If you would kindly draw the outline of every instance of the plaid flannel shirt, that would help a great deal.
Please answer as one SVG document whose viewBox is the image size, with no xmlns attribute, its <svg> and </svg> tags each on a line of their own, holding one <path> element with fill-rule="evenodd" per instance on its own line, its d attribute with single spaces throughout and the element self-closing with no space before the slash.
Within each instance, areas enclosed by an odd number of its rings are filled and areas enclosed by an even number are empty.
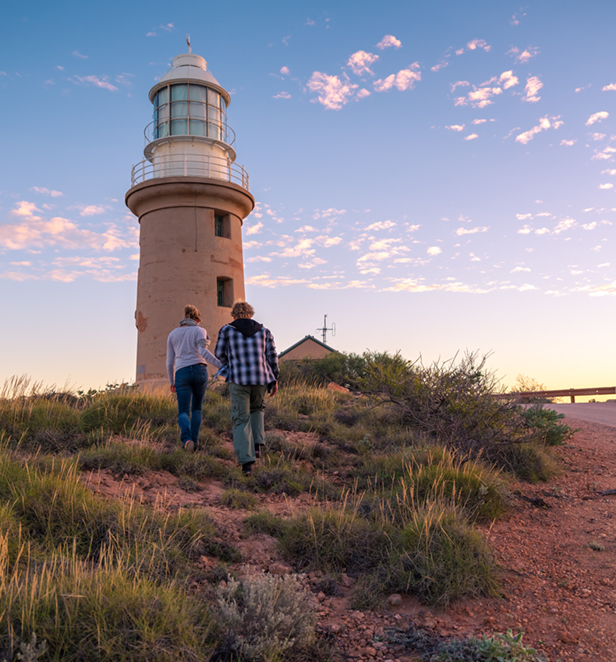
<svg viewBox="0 0 616 662">
<path fill-rule="evenodd" d="M 226 368 L 228 382 L 242 385 L 266 385 L 278 380 L 279 371 L 277 354 L 274 339 L 269 329 L 263 327 L 250 337 L 245 336 L 231 325 L 226 325 L 220 329 L 214 355 L 223 363 L 222 371 Z"/>
</svg>

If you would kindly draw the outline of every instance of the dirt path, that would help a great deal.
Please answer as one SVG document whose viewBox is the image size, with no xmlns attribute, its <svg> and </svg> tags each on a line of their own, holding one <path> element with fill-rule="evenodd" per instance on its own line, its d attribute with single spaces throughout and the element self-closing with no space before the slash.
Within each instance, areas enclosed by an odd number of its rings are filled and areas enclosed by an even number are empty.
<svg viewBox="0 0 616 662">
<path fill-rule="evenodd" d="M 464 637 L 523 629 L 525 642 L 548 654 L 550 661 L 616 662 L 616 496 L 602 493 L 616 488 L 616 428 L 569 418 L 566 423 L 579 430 L 568 444 L 556 450 L 562 461 L 563 472 L 548 484 L 513 483 L 511 513 L 484 531 L 502 569 L 502 598 L 458 602 L 444 612 L 431 611 L 411 597 L 395 598 L 378 613 L 351 611 L 349 597 L 355 580 L 343 575 L 340 596 L 328 597 L 322 592 L 320 573 L 311 573 L 302 580 L 314 593 L 319 616 L 319 630 L 327 635 L 344 660 L 408 662 L 416 659 L 410 650 L 388 643 L 388 632 L 417 625 L 436 635 Z M 100 472 L 83 477 L 92 488 L 110 497 L 123 495 L 168 507 L 204 507 L 217 523 L 220 536 L 240 550 L 245 561 L 234 569 L 239 573 L 261 569 L 277 573 L 291 572 L 278 554 L 274 539 L 262 535 L 243 538 L 242 523 L 248 512 L 224 508 L 219 499 L 224 487 L 216 481 L 204 482 L 199 491 L 183 492 L 175 477 L 162 473 L 116 481 L 108 472 Z M 259 495 L 259 507 L 280 516 L 290 516 L 310 506 L 313 498 L 303 493 L 296 500 L 283 496 Z M 205 568 L 217 565 L 217 559 L 201 558 Z"/>
</svg>

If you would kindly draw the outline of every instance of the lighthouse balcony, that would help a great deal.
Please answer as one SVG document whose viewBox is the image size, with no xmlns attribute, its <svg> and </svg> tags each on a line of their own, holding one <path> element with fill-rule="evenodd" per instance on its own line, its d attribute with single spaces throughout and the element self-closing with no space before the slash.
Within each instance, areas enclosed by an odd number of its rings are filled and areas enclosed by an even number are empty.
<svg viewBox="0 0 616 662">
<path fill-rule="evenodd" d="M 149 159 L 145 159 L 133 166 L 131 174 L 132 187 L 149 179 L 168 177 L 203 177 L 221 180 L 236 184 L 249 191 L 249 177 L 244 167 L 234 163 L 230 159 L 210 154 L 155 154 Z"/>
</svg>

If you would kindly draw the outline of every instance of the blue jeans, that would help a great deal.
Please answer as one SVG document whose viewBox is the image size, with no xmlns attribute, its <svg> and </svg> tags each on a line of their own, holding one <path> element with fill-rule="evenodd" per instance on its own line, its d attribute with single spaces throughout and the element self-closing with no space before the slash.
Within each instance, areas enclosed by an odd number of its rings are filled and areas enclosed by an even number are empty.
<svg viewBox="0 0 616 662">
<path fill-rule="evenodd" d="M 175 383 L 178 406 L 178 422 L 180 429 L 182 443 L 191 440 L 197 445 L 202 419 L 202 408 L 208 381 L 207 367 L 203 364 L 196 364 L 179 369 L 175 374 Z"/>
</svg>

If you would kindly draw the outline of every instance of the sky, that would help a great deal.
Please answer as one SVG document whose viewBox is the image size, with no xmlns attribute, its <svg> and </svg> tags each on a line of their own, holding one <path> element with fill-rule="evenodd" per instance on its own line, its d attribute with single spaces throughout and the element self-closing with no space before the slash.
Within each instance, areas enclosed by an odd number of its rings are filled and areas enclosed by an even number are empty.
<svg viewBox="0 0 616 662">
<path fill-rule="evenodd" d="M 153 117 L 147 92 L 170 67 L 173 56 L 187 51 L 185 35 L 231 98 L 227 121 L 236 134 L 237 163 L 246 167 L 257 206 L 243 226 L 246 296 L 275 337 L 280 352 L 323 325 L 323 316 L 337 327 L 326 343 L 345 352 L 390 351 L 427 364 L 471 352 L 489 356 L 488 365 L 507 388 L 521 373 L 553 388 L 616 386 L 614 342 L 616 279 L 616 41 L 613 37 L 616 7 L 612 1 L 541 0 L 526 3 L 486 0 L 275 2 L 107 2 L 3 0 L 0 4 L 0 116 L 3 128 L 0 152 L 0 383 L 17 374 L 51 385 L 90 388 L 135 378 L 136 330 L 134 326 L 139 226 L 124 204 L 132 166 L 143 158 L 144 129 Z"/>
</svg>

